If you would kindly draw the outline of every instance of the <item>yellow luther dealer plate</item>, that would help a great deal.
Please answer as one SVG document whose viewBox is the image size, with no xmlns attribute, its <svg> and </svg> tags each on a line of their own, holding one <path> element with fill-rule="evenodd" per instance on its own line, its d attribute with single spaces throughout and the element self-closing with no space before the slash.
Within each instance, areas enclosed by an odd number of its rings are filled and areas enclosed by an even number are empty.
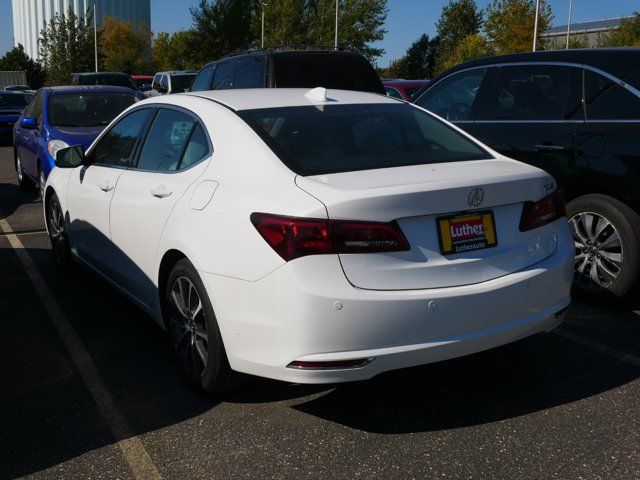
<svg viewBox="0 0 640 480">
<path fill-rule="evenodd" d="M 441 252 L 445 255 L 467 252 L 497 246 L 497 240 L 493 211 L 483 211 L 481 212 L 467 213 L 444 217 L 440 217 L 436 220 L 438 227 Z"/>
</svg>

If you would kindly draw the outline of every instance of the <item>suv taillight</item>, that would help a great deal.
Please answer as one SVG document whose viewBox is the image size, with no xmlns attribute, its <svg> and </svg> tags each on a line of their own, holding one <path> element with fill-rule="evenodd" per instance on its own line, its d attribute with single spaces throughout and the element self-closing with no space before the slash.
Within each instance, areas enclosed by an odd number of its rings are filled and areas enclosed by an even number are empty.
<svg viewBox="0 0 640 480">
<path fill-rule="evenodd" d="M 556 189 L 553 193 L 536 202 L 525 202 L 523 208 L 519 228 L 521 232 L 523 232 L 537 228 L 552 222 L 561 217 L 566 216 L 564 199 L 560 190 Z"/>
<path fill-rule="evenodd" d="M 368 253 L 402 251 L 410 250 L 409 244 L 395 221 L 389 223 L 346 221 L 304 218 L 283 216 L 256 212 L 251 215 L 251 221 L 260 234 L 276 253 L 278 253 L 286 262 L 306 255 L 324 254 L 357 253 Z"/>
</svg>

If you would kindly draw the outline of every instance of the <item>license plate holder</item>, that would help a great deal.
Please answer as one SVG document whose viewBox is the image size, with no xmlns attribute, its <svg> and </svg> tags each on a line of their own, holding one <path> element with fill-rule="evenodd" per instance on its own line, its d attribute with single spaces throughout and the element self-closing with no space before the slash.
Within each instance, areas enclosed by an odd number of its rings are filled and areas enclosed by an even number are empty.
<svg viewBox="0 0 640 480">
<path fill-rule="evenodd" d="M 447 216 L 438 217 L 436 220 L 441 253 L 444 255 L 450 255 L 469 252 L 493 247 L 497 246 L 497 239 L 494 216 L 491 210 L 475 212 L 465 212 Z"/>
</svg>

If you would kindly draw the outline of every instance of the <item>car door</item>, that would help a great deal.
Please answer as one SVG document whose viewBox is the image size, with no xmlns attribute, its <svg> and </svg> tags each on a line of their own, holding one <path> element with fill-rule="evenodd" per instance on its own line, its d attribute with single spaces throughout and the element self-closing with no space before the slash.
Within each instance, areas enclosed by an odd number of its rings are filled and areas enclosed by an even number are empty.
<svg viewBox="0 0 640 480">
<path fill-rule="evenodd" d="M 122 173 L 130 166 L 133 154 L 152 110 L 143 108 L 131 112 L 116 122 L 97 142 L 88 152 L 86 164 L 73 170 L 70 176 L 67 188 L 67 201 L 69 216 L 69 234 L 71 246 L 77 255 L 99 271 L 111 278 L 113 273 L 114 249 L 111 239 L 109 211 L 115 188 Z"/>
<path fill-rule="evenodd" d="M 474 121 L 464 127 L 474 136 L 506 156 L 520 160 L 546 170 L 561 183 L 575 161 L 575 136 L 584 122 L 581 86 L 581 68 L 552 64 L 507 64 L 497 67 L 489 86 L 482 92 Z"/>
<path fill-rule="evenodd" d="M 615 192 L 617 196 L 633 201 L 636 206 L 640 205 L 640 194 L 637 189 L 640 182 L 638 138 L 640 137 L 640 97 L 637 91 L 624 85 L 618 80 L 608 77 L 603 73 L 585 69 L 584 76 L 586 122 L 580 129 L 576 139 L 576 169 L 573 180 L 584 185 L 597 185 L 604 189 Z"/>
<path fill-rule="evenodd" d="M 116 281 L 143 305 L 150 306 L 158 294 L 153 282 L 157 268 L 156 261 L 157 248 L 165 225 L 173 208 L 193 182 L 199 178 L 206 168 L 208 162 L 202 161 L 210 156 L 211 146 L 202 123 L 193 115 L 181 109 L 169 108 L 158 109 L 134 166 L 120 175 L 111 206 L 111 235 L 116 248 Z"/>
<path fill-rule="evenodd" d="M 31 129 L 22 129 L 22 138 L 20 155 L 20 159 L 24 170 L 33 178 L 37 178 L 38 174 L 37 169 L 37 163 L 38 147 L 42 130 L 43 100 L 44 96 L 42 92 L 39 92 L 34 99 L 33 108 L 29 114 L 39 122 L 37 128 Z"/>
<path fill-rule="evenodd" d="M 29 152 L 27 148 L 27 143 L 29 140 L 29 129 L 20 127 L 19 122 L 16 128 L 16 140 L 15 147 L 24 171 L 25 165 L 23 159 L 29 157 Z M 31 118 L 41 92 L 38 92 L 28 103 L 20 119 L 25 118 Z"/>
</svg>

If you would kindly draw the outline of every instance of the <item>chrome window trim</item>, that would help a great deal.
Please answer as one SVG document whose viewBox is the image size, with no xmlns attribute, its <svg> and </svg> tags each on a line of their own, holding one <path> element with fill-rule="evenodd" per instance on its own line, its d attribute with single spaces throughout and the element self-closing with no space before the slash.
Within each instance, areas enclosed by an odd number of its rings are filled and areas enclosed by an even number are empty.
<svg viewBox="0 0 640 480">
<path fill-rule="evenodd" d="M 470 67 L 458 70 L 443 77 L 436 82 L 429 85 L 429 89 L 425 91 L 422 95 L 414 100 L 414 104 L 431 89 L 443 81 L 455 75 L 465 72 L 479 69 L 502 68 L 507 68 L 517 66 L 528 66 L 539 65 L 562 66 L 589 70 L 606 78 L 624 88 L 640 99 L 640 91 L 617 77 L 601 69 L 585 64 L 566 62 L 542 61 L 538 62 L 532 61 L 525 61 L 523 62 L 495 63 Z M 595 120 L 538 120 L 534 121 L 522 120 L 505 121 L 497 120 L 486 120 L 466 121 L 470 123 L 577 123 L 594 122 Z M 601 120 L 597 120 L 599 122 L 616 123 L 640 123 L 640 113 L 638 120 L 632 119 L 617 120 L 613 119 Z"/>
</svg>

